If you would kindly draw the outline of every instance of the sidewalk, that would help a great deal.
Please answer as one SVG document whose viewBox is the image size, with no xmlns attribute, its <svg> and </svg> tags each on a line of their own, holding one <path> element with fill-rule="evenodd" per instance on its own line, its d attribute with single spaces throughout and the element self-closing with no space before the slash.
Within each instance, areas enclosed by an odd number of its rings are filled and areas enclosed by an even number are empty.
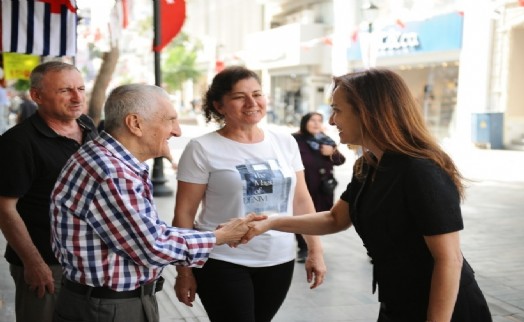
<svg viewBox="0 0 524 322">
<path fill-rule="evenodd" d="M 468 149 L 449 149 L 459 168 L 470 181 L 466 200 L 462 206 L 465 228 L 461 233 L 462 250 L 465 256 L 475 270 L 478 282 L 488 301 L 495 322 L 524 321 L 524 152 Z M 328 273 L 325 283 L 315 290 L 310 290 L 307 284 L 303 264 L 296 264 L 295 273 L 290 291 L 274 322 L 333 322 L 337 321 L 352 322 L 375 322 L 378 314 L 377 296 L 371 293 L 371 267 L 361 241 L 352 227 L 348 231 L 322 237 Z M 173 285 L 176 274 L 174 267 L 167 267 L 163 274 L 166 279 L 163 292 L 158 294 L 161 322 L 209 321 L 199 300 L 191 308 L 179 303 L 173 291 Z M 13 285 L 5 259 L 0 258 L 0 322 L 14 322 L 14 294 Z M 195 126 L 182 126 L 183 136 L 170 141 L 174 157 L 178 157 L 189 138 L 211 130 Z M 348 160 L 345 165 L 336 168 L 335 174 L 340 183 L 335 194 L 339 196 L 351 178 L 352 153 L 341 147 Z M 171 222 L 174 206 L 174 196 L 154 199 L 160 215 L 166 222 Z M 169 186 L 176 190 L 175 174 L 166 162 L 165 173 Z M 0 235 L 0 249 L 5 249 L 5 240 Z"/>
</svg>

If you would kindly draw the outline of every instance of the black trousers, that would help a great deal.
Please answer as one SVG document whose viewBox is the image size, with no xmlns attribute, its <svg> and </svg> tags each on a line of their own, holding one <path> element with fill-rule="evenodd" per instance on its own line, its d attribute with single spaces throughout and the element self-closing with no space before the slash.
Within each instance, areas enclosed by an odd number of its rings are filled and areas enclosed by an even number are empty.
<svg viewBox="0 0 524 322">
<path fill-rule="evenodd" d="M 307 243 L 305 241 L 304 237 L 300 234 L 295 234 L 296 239 L 298 248 L 300 250 L 306 251 L 308 250 Z"/>
<path fill-rule="evenodd" d="M 294 268 L 294 261 L 270 267 L 247 267 L 213 259 L 209 259 L 202 268 L 194 268 L 193 272 L 197 282 L 197 292 L 211 322 L 270 322 L 284 301 L 291 284 Z"/>
</svg>

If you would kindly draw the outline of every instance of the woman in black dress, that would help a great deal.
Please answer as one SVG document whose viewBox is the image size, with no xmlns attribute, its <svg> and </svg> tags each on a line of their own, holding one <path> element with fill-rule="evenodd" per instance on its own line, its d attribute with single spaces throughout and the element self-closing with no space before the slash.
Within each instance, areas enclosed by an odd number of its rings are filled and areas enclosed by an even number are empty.
<svg viewBox="0 0 524 322">
<path fill-rule="evenodd" d="M 373 262 L 373 289 L 378 288 L 378 298 L 381 304 L 378 321 L 412 322 L 429 321 L 478 322 L 493 321 L 485 299 L 475 279 L 473 269 L 463 257 L 460 246 L 459 231 L 463 229 L 460 203 L 464 195 L 463 179 L 453 161 L 440 147 L 427 128 L 419 108 L 402 78 L 393 72 L 385 69 L 371 69 L 334 78 L 330 124 L 337 127 L 341 143 L 360 145 L 365 153 L 355 162 L 352 179 L 345 192 L 330 211 L 294 217 L 274 217 L 254 224 L 250 234 L 246 239 L 269 229 L 313 235 L 334 233 L 348 228 L 353 225 L 360 236 Z"/>
</svg>

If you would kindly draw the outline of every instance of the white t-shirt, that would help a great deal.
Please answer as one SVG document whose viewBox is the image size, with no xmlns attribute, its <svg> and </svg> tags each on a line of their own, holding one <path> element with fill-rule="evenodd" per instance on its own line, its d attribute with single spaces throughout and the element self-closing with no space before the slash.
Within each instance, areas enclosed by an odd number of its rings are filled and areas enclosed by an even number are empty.
<svg viewBox="0 0 524 322">
<path fill-rule="evenodd" d="M 216 132 L 212 132 L 191 140 L 184 150 L 180 159 L 177 174 L 177 180 L 191 183 L 208 184 L 202 203 L 201 211 L 195 218 L 195 230 L 215 230 L 218 225 L 232 218 L 241 218 L 251 212 L 285 216 L 291 216 L 293 212 L 293 199 L 296 182 L 296 172 L 304 169 L 296 140 L 288 133 L 281 133 L 265 129 L 263 142 L 250 144 L 240 143 L 224 137 Z M 260 267 L 277 265 L 293 260 L 295 256 L 295 239 L 293 234 L 274 231 L 269 231 L 236 248 L 231 248 L 226 245 L 216 246 L 209 257 L 249 267 Z"/>
</svg>

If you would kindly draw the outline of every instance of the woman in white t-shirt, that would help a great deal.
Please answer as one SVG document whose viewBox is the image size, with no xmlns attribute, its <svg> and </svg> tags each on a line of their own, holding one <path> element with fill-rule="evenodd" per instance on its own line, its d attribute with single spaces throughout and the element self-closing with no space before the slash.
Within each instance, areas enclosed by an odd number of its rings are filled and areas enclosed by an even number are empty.
<svg viewBox="0 0 524 322">
<path fill-rule="evenodd" d="M 173 226 L 204 230 L 214 229 L 219 225 L 233 218 L 243 217 L 252 212 L 275 216 L 289 216 L 314 212 L 314 206 L 305 183 L 304 168 L 296 141 L 290 134 L 260 128 L 259 123 L 266 113 L 266 99 L 262 93 L 260 79 L 256 73 L 243 67 L 228 67 L 216 75 L 205 97 L 203 108 L 207 122 L 214 121 L 220 125 L 219 129 L 190 141 L 181 156 L 177 175 L 178 185 Z M 197 291 L 211 321 L 246 322 L 256 322 L 271 321 L 286 297 L 292 278 L 295 254 L 295 240 L 293 234 L 270 231 L 239 247 L 218 246 L 214 248 L 207 263 L 200 270 L 177 266 L 178 274 L 175 287 L 178 300 L 191 307 Z M 320 239 L 314 236 L 305 236 L 309 251 L 306 263 L 307 277 L 313 289 L 322 283 L 326 271 Z"/>
</svg>

